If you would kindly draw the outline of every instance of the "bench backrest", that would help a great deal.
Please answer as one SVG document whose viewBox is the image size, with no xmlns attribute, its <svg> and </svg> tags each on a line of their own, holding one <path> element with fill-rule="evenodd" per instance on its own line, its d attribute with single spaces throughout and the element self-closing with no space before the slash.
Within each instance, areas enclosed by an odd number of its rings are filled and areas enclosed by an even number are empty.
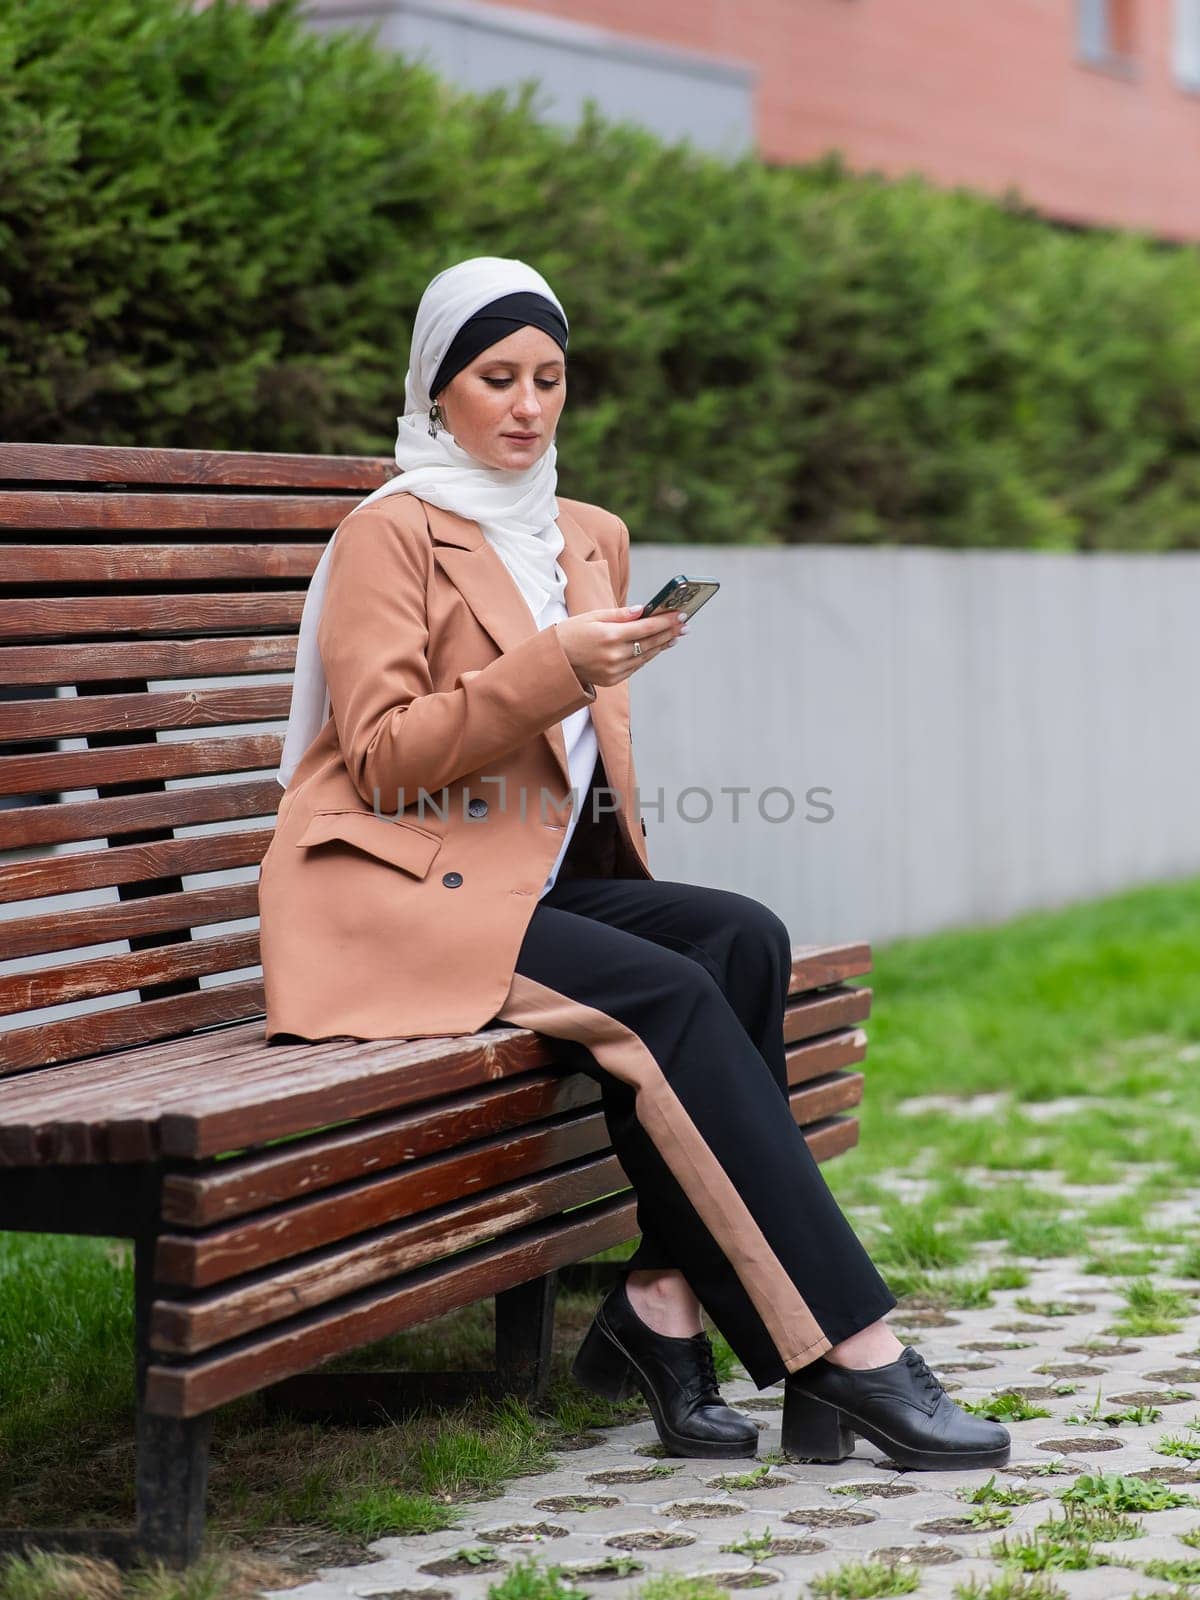
<svg viewBox="0 0 1200 1600">
<path fill-rule="evenodd" d="M 15 1073 L 261 1015 L 264 1009 L 258 950 L 256 878 L 282 792 L 276 778 L 305 589 L 331 532 L 355 504 L 396 470 L 391 460 L 137 448 L 0 444 L 0 839 L 0 1072 Z"/>
</svg>

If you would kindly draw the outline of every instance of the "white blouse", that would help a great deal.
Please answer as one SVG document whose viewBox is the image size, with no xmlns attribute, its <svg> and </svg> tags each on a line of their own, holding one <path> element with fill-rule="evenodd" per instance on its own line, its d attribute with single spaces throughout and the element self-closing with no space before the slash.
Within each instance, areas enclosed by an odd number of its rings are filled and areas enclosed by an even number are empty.
<svg viewBox="0 0 1200 1600">
<path fill-rule="evenodd" d="M 598 747 L 590 705 L 585 705 L 561 721 L 566 749 L 571 784 L 575 797 L 569 813 L 561 846 L 543 888 L 539 893 L 539 900 L 552 888 L 579 818 L 580 808 L 586 798 L 597 761 Z M 570 615 L 564 602 L 550 598 L 537 621 L 539 630 L 565 619 Z"/>
</svg>

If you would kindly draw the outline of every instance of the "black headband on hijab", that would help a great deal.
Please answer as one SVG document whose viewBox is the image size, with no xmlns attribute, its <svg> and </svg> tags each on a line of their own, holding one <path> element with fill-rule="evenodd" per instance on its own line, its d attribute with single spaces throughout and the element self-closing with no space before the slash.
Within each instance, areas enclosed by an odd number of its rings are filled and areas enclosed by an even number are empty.
<svg viewBox="0 0 1200 1600">
<path fill-rule="evenodd" d="M 568 336 L 566 324 L 554 303 L 535 291 L 522 290 L 504 295 L 489 303 L 465 321 L 458 330 L 440 364 L 429 390 L 430 398 L 434 399 L 456 375 L 483 351 L 524 325 L 531 325 L 546 331 L 566 352 Z"/>
</svg>

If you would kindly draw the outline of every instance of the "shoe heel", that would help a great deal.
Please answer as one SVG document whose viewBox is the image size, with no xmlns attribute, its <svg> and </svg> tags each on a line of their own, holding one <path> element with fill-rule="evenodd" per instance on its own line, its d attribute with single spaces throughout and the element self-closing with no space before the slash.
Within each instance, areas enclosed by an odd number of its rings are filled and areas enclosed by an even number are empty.
<svg viewBox="0 0 1200 1600">
<path fill-rule="evenodd" d="M 785 1387 L 781 1445 L 785 1452 L 803 1460 L 821 1462 L 837 1462 L 852 1454 L 854 1449 L 854 1432 L 845 1421 L 843 1413 L 836 1408 L 802 1393 L 788 1382 Z"/>
<path fill-rule="evenodd" d="M 597 1323 L 593 1322 L 580 1346 L 571 1368 L 572 1376 L 581 1384 L 608 1399 L 616 1401 L 628 1398 L 637 1392 L 636 1376 L 632 1364 L 620 1349 L 602 1331 Z"/>
</svg>

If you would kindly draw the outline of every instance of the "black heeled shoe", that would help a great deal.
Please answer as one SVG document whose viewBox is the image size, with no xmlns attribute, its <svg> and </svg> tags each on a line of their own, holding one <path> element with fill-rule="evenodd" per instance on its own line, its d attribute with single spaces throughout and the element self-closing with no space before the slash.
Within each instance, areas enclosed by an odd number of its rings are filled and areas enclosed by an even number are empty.
<svg viewBox="0 0 1200 1600">
<path fill-rule="evenodd" d="M 639 1317 L 628 1299 L 622 1279 L 602 1301 L 575 1358 L 571 1373 L 580 1383 L 612 1401 L 628 1398 L 640 1390 L 649 1407 L 661 1442 L 670 1454 L 693 1457 L 727 1457 L 755 1455 L 759 1431 L 753 1420 L 725 1405 L 719 1393 L 710 1338 L 704 1331 L 686 1338 L 658 1334 Z"/>
<path fill-rule="evenodd" d="M 1009 1459 L 1012 1437 L 1003 1425 L 966 1412 L 952 1400 L 918 1351 L 908 1344 L 898 1359 L 884 1366 L 866 1369 L 848 1369 L 820 1358 L 786 1377 L 781 1443 L 786 1452 L 808 1461 L 837 1462 L 853 1452 L 855 1433 L 871 1441 L 901 1467 L 933 1470 L 1003 1466 Z"/>
</svg>

